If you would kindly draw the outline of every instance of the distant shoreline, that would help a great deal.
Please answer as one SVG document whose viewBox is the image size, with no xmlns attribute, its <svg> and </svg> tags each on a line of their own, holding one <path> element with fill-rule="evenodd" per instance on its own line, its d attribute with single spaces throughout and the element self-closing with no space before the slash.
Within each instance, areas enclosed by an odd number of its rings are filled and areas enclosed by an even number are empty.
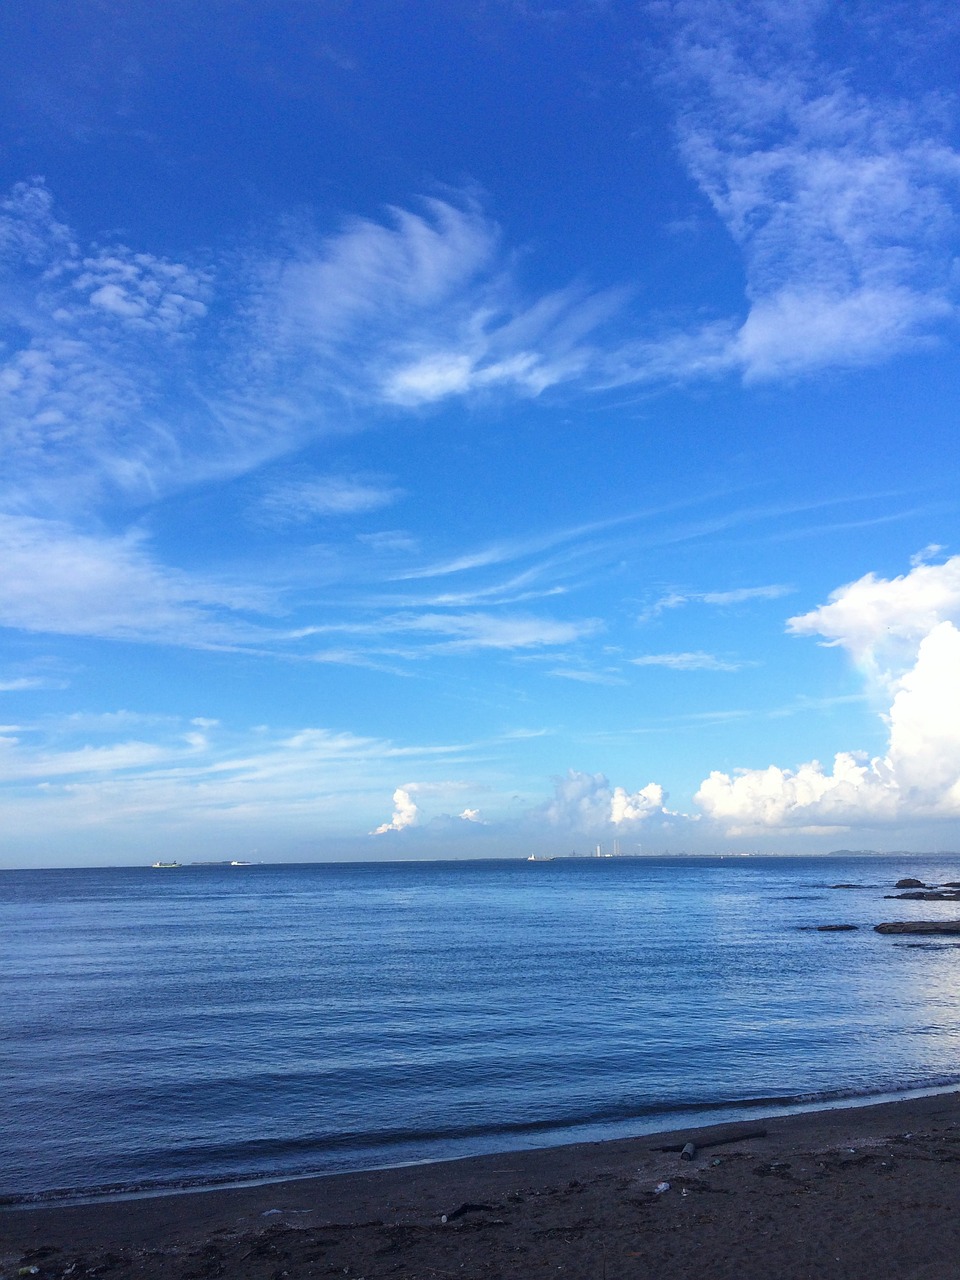
<svg viewBox="0 0 960 1280">
<path fill-rule="evenodd" d="M 754 851 L 695 852 L 688 851 L 644 853 L 602 854 L 539 853 L 532 857 L 528 852 L 478 857 L 399 857 L 341 859 L 323 858 L 300 861 L 259 859 L 250 862 L 227 859 L 177 861 L 178 869 L 221 868 L 236 866 L 265 868 L 325 866 L 333 867 L 411 865 L 453 865 L 495 863 L 557 862 L 562 864 L 573 862 L 605 864 L 623 862 L 759 860 L 794 861 L 824 861 L 835 858 L 903 861 L 905 874 L 909 872 L 911 860 L 960 859 L 960 851 L 943 850 L 935 851 L 900 850 L 888 851 L 839 849 L 822 852 L 789 853 Z M 144 860 L 120 863 L 0 866 L 0 873 L 143 870 L 154 869 L 155 862 Z"/>
</svg>

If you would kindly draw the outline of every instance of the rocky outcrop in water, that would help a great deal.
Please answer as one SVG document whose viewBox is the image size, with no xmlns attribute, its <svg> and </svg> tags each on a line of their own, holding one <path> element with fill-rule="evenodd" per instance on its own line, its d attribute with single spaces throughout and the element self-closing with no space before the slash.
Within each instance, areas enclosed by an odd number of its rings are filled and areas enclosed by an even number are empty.
<svg viewBox="0 0 960 1280">
<path fill-rule="evenodd" d="M 878 924 L 874 927 L 876 932 L 884 934 L 913 934 L 926 935 L 949 934 L 960 934 L 960 920 L 948 921 L 922 921 L 890 922 Z"/>
<path fill-rule="evenodd" d="M 898 889 L 921 889 L 926 887 L 923 882 L 915 878 L 908 877 L 900 879 L 896 882 L 894 887 Z"/>
<path fill-rule="evenodd" d="M 960 901 L 960 890 L 952 889 L 943 889 L 939 890 L 922 890 L 908 891 L 900 894 L 884 895 L 886 900 L 947 901 Z"/>
</svg>

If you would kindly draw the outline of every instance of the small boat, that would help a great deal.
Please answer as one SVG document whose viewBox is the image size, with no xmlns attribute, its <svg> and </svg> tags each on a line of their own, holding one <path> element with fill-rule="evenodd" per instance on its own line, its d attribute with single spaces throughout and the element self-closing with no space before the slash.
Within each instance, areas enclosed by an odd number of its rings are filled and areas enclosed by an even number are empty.
<svg viewBox="0 0 960 1280">
<path fill-rule="evenodd" d="M 175 861 L 169 862 L 157 861 L 152 864 L 152 869 L 176 869 L 181 867 L 180 863 Z"/>
<path fill-rule="evenodd" d="M 230 862 L 230 865 L 234 867 L 243 866 L 249 866 L 253 864 L 247 861 L 234 860 Z"/>
<path fill-rule="evenodd" d="M 554 860 L 553 856 L 547 855 L 540 855 L 532 854 L 528 856 L 527 861 L 534 862 L 548 862 Z"/>
</svg>

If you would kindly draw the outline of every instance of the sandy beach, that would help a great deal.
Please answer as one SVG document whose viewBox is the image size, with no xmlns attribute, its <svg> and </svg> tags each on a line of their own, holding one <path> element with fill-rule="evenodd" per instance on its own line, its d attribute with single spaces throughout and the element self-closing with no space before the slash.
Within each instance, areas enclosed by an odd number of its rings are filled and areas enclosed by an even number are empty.
<svg viewBox="0 0 960 1280">
<path fill-rule="evenodd" d="M 88 1277 L 148 1277 L 152 1280 L 277 1280 L 340 1275 L 353 1280 L 571 1276 L 783 1280 L 880 1280 L 943 1280 L 958 1275 L 960 1244 L 960 1093 L 638 1137 L 353 1174 L 92 1204 L 4 1208 L 0 1213 L 0 1277 L 84 1280 Z M 689 1141 L 697 1147 L 691 1160 L 677 1149 Z"/>
</svg>

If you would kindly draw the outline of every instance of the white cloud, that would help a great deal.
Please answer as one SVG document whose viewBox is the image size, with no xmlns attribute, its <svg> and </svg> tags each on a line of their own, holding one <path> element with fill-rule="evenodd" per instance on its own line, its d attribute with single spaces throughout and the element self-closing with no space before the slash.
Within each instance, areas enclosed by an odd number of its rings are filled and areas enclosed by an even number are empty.
<svg viewBox="0 0 960 1280">
<path fill-rule="evenodd" d="M 931 543 L 919 551 L 910 556 L 910 565 L 914 567 L 927 562 L 937 557 L 946 549 L 943 544 L 935 543 Z"/>
<path fill-rule="evenodd" d="M 613 673 L 571 667 L 552 668 L 548 673 L 552 677 L 565 679 L 592 685 L 613 686 L 621 686 L 627 683 L 623 678 Z"/>
<path fill-rule="evenodd" d="M 327 475 L 279 482 L 270 487 L 260 500 L 260 513 L 269 523 L 281 525 L 306 523 L 318 517 L 357 515 L 383 509 L 397 500 L 403 491 L 367 479 L 346 476 Z"/>
<path fill-rule="evenodd" d="M 664 793 L 660 784 L 651 783 L 632 794 L 620 786 L 612 787 L 604 773 L 592 774 L 571 769 L 564 776 L 556 778 L 554 796 L 538 813 L 554 826 L 590 834 L 630 829 L 652 818 L 672 817 L 663 805 Z"/>
<path fill-rule="evenodd" d="M 700 651 L 642 655 L 628 660 L 634 665 L 643 667 L 650 666 L 657 666 L 679 671 L 704 670 L 733 672 L 741 669 L 745 664 L 726 661 L 708 653 Z"/>
<path fill-rule="evenodd" d="M 0 447 L 17 472 L 16 509 L 32 512 L 86 508 L 117 492 L 143 500 L 200 481 L 235 477 L 320 435 L 352 429 L 383 406 L 415 408 L 446 397 L 502 389 L 512 395 L 535 396 L 546 387 L 581 376 L 596 358 L 587 336 L 619 309 L 623 296 L 572 287 L 525 299 L 514 284 L 497 226 L 471 201 L 424 200 L 418 211 L 390 208 L 382 222 L 354 218 L 328 236 L 302 235 L 284 251 L 251 250 L 242 265 L 178 262 L 119 244 L 85 246 L 54 214 L 51 196 L 41 181 L 18 185 L 0 207 L 0 314 L 21 337 L 0 358 Z M 341 512 L 351 500 L 348 479 L 299 491 L 300 508 L 318 513 Z M 387 490 L 353 479 L 351 512 L 384 506 Z M 209 321 L 214 300 L 218 321 L 215 333 Z"/>
<path fill-rule="evenodd" d="M 0 355 L 0 448 L 6 480 L 0 493 L 15 510 L 55 505 L 61 511 L 100 500 L 106 492 L 117 489 L 143 497 L 182 475 L 199 448 L 211 445 L 211 423 L 198 430 L 197 400 L 184 373 L 184 342 L 205 315 L 212 281 L 210 271 L 118 246 L 83 251 L 68 228 L 54 217 L 51 196 L 41 181 L 18 184 L 0 206 L 0 318 L 8 323 L 8 343 Z M 169 396 L 174 397 L 176 429 L 165 417 L 160 404 Z"/>
<path fill-rule="evenodd" d="M 639 622 L 647 622 L 657 617 L 663 612 L 695 603 L 702 603 L 714 606 L 725 607 L 746 603 L 756 600 L 775 600 L 792 593 L 793 588 L 783 584 L 767 584 L 753 587 L 734 588 L 726 590 L 700 592 L 683 590 L 674 590 L 667 592 L 645 609 L 639 617 Z"/>
<path fill-rule="evenodd" d="M 548 386 L 579 376 L 593 358 L 584 338 L 620 307 L 622 294 L 592 294 L 570 287 L 530 301 L 519 300 L 501 256 L 499 231 L 474 202 L 421 201 L 422 213 L 392 207 L 385 222 L 353 218 L 337 233 L 315 244 L 299 244 L 287 262 L 265 264 L 256 312 L 268 361 L 300 365 L 309 357 L 321 369 L 324 382 L 372 401 L 413 408 L 451 396 L 502 387 L 523 395 L 536 395 Z"/>
<path fill-rule="evenodd" d="M 869 97 L 850 88 L 846 67 L 826 65 L 814 52 L 818 23 L 834 21 L 822 5 L 771 5 L 752 0 L 703 0 L 672 4 L 672 95 L 681 102 L 678 125 L 681 156 L 743 254 L 748 310 L 744 320 L 718 320 L 697 332 L 656 338 L 626 354 L 619 380 L 741 372 L 747 381 L 784 377 L 828 366 L 854 366 L 882 359 L 937 331 L 956 314 L 952 268 L 957 237 L 956 204 L 960 157 L 946 139 L 942 118 L 919 102 Z"/>
<path fill-rule="evenodd" d="M 0 692 L 13 692 L 34 691 L 63 689 L 67 687 L 67 682 L 46 677 L 26 677 L 16 677 L 0 678 Z"/>
<path fill-rule="evenodd" d="M 702 784 L 694 800 L 707 816 L 739 833 L 781 827 L 833 829 L 864 824 L 936 819 L 960 816 L 960 632 L 954 620 L 960 613 L 960 556 L 939 566 L 920 564 L 903 576 L 888 581 L 871 574 L 834 592 L 828 604 L 789 621 L 788 628 L 797 634 L 825 636 L 828 644 L 843 646 L 862 663 L 868 676 L 890 692 L 893 701 L 884 718 L 890 730 L 886 755 L 870 760 L 855 751 L 838 753 L 830 773 L 816 760 L 789 771 L 776 767 L 740 770 L 733 776 L 715 770 Z"/>
<path fill-rule="evenodd" d="M 117 317 L 132 329 L 152 330 L 168 334 L 179 333 L 206 314 L 211 272 L 204 272 L 120 245 L 80 259 L 69 281 L 70 288 L 83 297 L 86 307 Z M 61 301 L 53 316 L 58 319 L 81 319 L 79 311 L 65 302 L 61 294 Z"/>
<path fill-rule="evenodd" d="M 704 603 L 721 606 L 734 605 L 754 600 L 768 600 L 777 599 L 791 593 L 793 588 L 780 584 L 772 584 L 764 586 L 737 588 L 725 591 L 717 591 L 705 592 L 689 598 L 702 600 Z"/>
<path fill-rule="evenodd" d="M 12 857 L 14 848 L 44 850 L 51 834 L 70 839 L 95 832 L 97 852 L 134 860 L 168 837 L 177 850 L 196 850 L 198 840 L 227 856 L 237 839 L 255 841 L 315 841 L 322 834 L 361 838 L 362 823 L 370 824 L 400 760 L 428 773 L 436 765 L 469 760 L 472 748 L 456 744 L 406 745 L 313 727 L 282 733 L 264 726 L 241 732 L 202 716 L 189 720 L 125 712 L 103 717 L 74 716 L 7 731 L 0 743 L 0 824 L 7 834 L 5 853 Z M 425 781 L 406 785 L 396 791 L 397 822 L 409 820 L 418 790 L 445 796 L 462 791 L 467 784 Z M 117 735 L 115 741 L 101 742 L 108 733 Z"/>
<path fill-rule="evenodd" d="M 403 632 L 426 632 L 452 638 L 434 643 L 434 647 L 450 652 L 478 649 L 522 649 L 564 644 L 596 633 L 601 627 L 599 620 L 563 621 L 535 616 L 503 616 L 477 612 L 466 614 L 447 614 L 435 613 L 405 617 L 401 615 L 390 620 L 389 625 Z"/>
<path fill-rule="evenodd" d="M 875 678 L 887 682 L 896 678 L 915 657 L 920 641 L 942 621 L 960 622 L 960 556 L 955 556 L 938 565 L 919 563 L 908 573 L 889 580 L 871 573 L 832 592 L 827 604 L 788 620 L 788 630 L 797 635 L 819 635 L 827 645 L 844 647 Z"/>
<path fill-rule="evenodd" d="M 617 786 L 613 792 L 610 809 L 610 821 L 617 827 L 623 827 L 643 821 L 652 816 L 661 816 L 664 812 L 664 794 L 662 786 L 654 782 L 633 793 L 629 793 L 623 787 Z"/>
<path fill-rule="evenodd" d="M 475 823 L 483 825 L 483 820 L 480 815 L 480 810 L 476 808 L 466 808 L 458 815 L 461 820 L 468 822 Z"/>
<path fill-rule="evenodd" d="M 263 639 L 268 634 L 236 618 L 222 617 L 243 610 L 265 610 L 272 599 L 267 591 L 235 586 L 165 568 L 153 561 L 143 538 L 133 535 L 118 537 L 77 533 L 60 522 L 0 515 L 0 625 L 29 631 L 190 644 L 224 644 Z"/>
<path fill-rule="evenodd" d="M 401 831 L 414 825 L 417 821 L 419 814 L 418 807 L 407 788 L 399 787 L 394 792 L 393 797 L 394 811 L 391 819 L 377 827 L 371 834 L 376 835 L 382 835 L 392 831 Z"/>
<path fill-rule="evenodd" d="M 419 550 L 419 541 L 415 536 L 403 530 L 384 530 L 379 532 L 357 534 L 357 539 L 360 543 L 368 547 L 375 553 L 412 553 Z"/>
</svg>

